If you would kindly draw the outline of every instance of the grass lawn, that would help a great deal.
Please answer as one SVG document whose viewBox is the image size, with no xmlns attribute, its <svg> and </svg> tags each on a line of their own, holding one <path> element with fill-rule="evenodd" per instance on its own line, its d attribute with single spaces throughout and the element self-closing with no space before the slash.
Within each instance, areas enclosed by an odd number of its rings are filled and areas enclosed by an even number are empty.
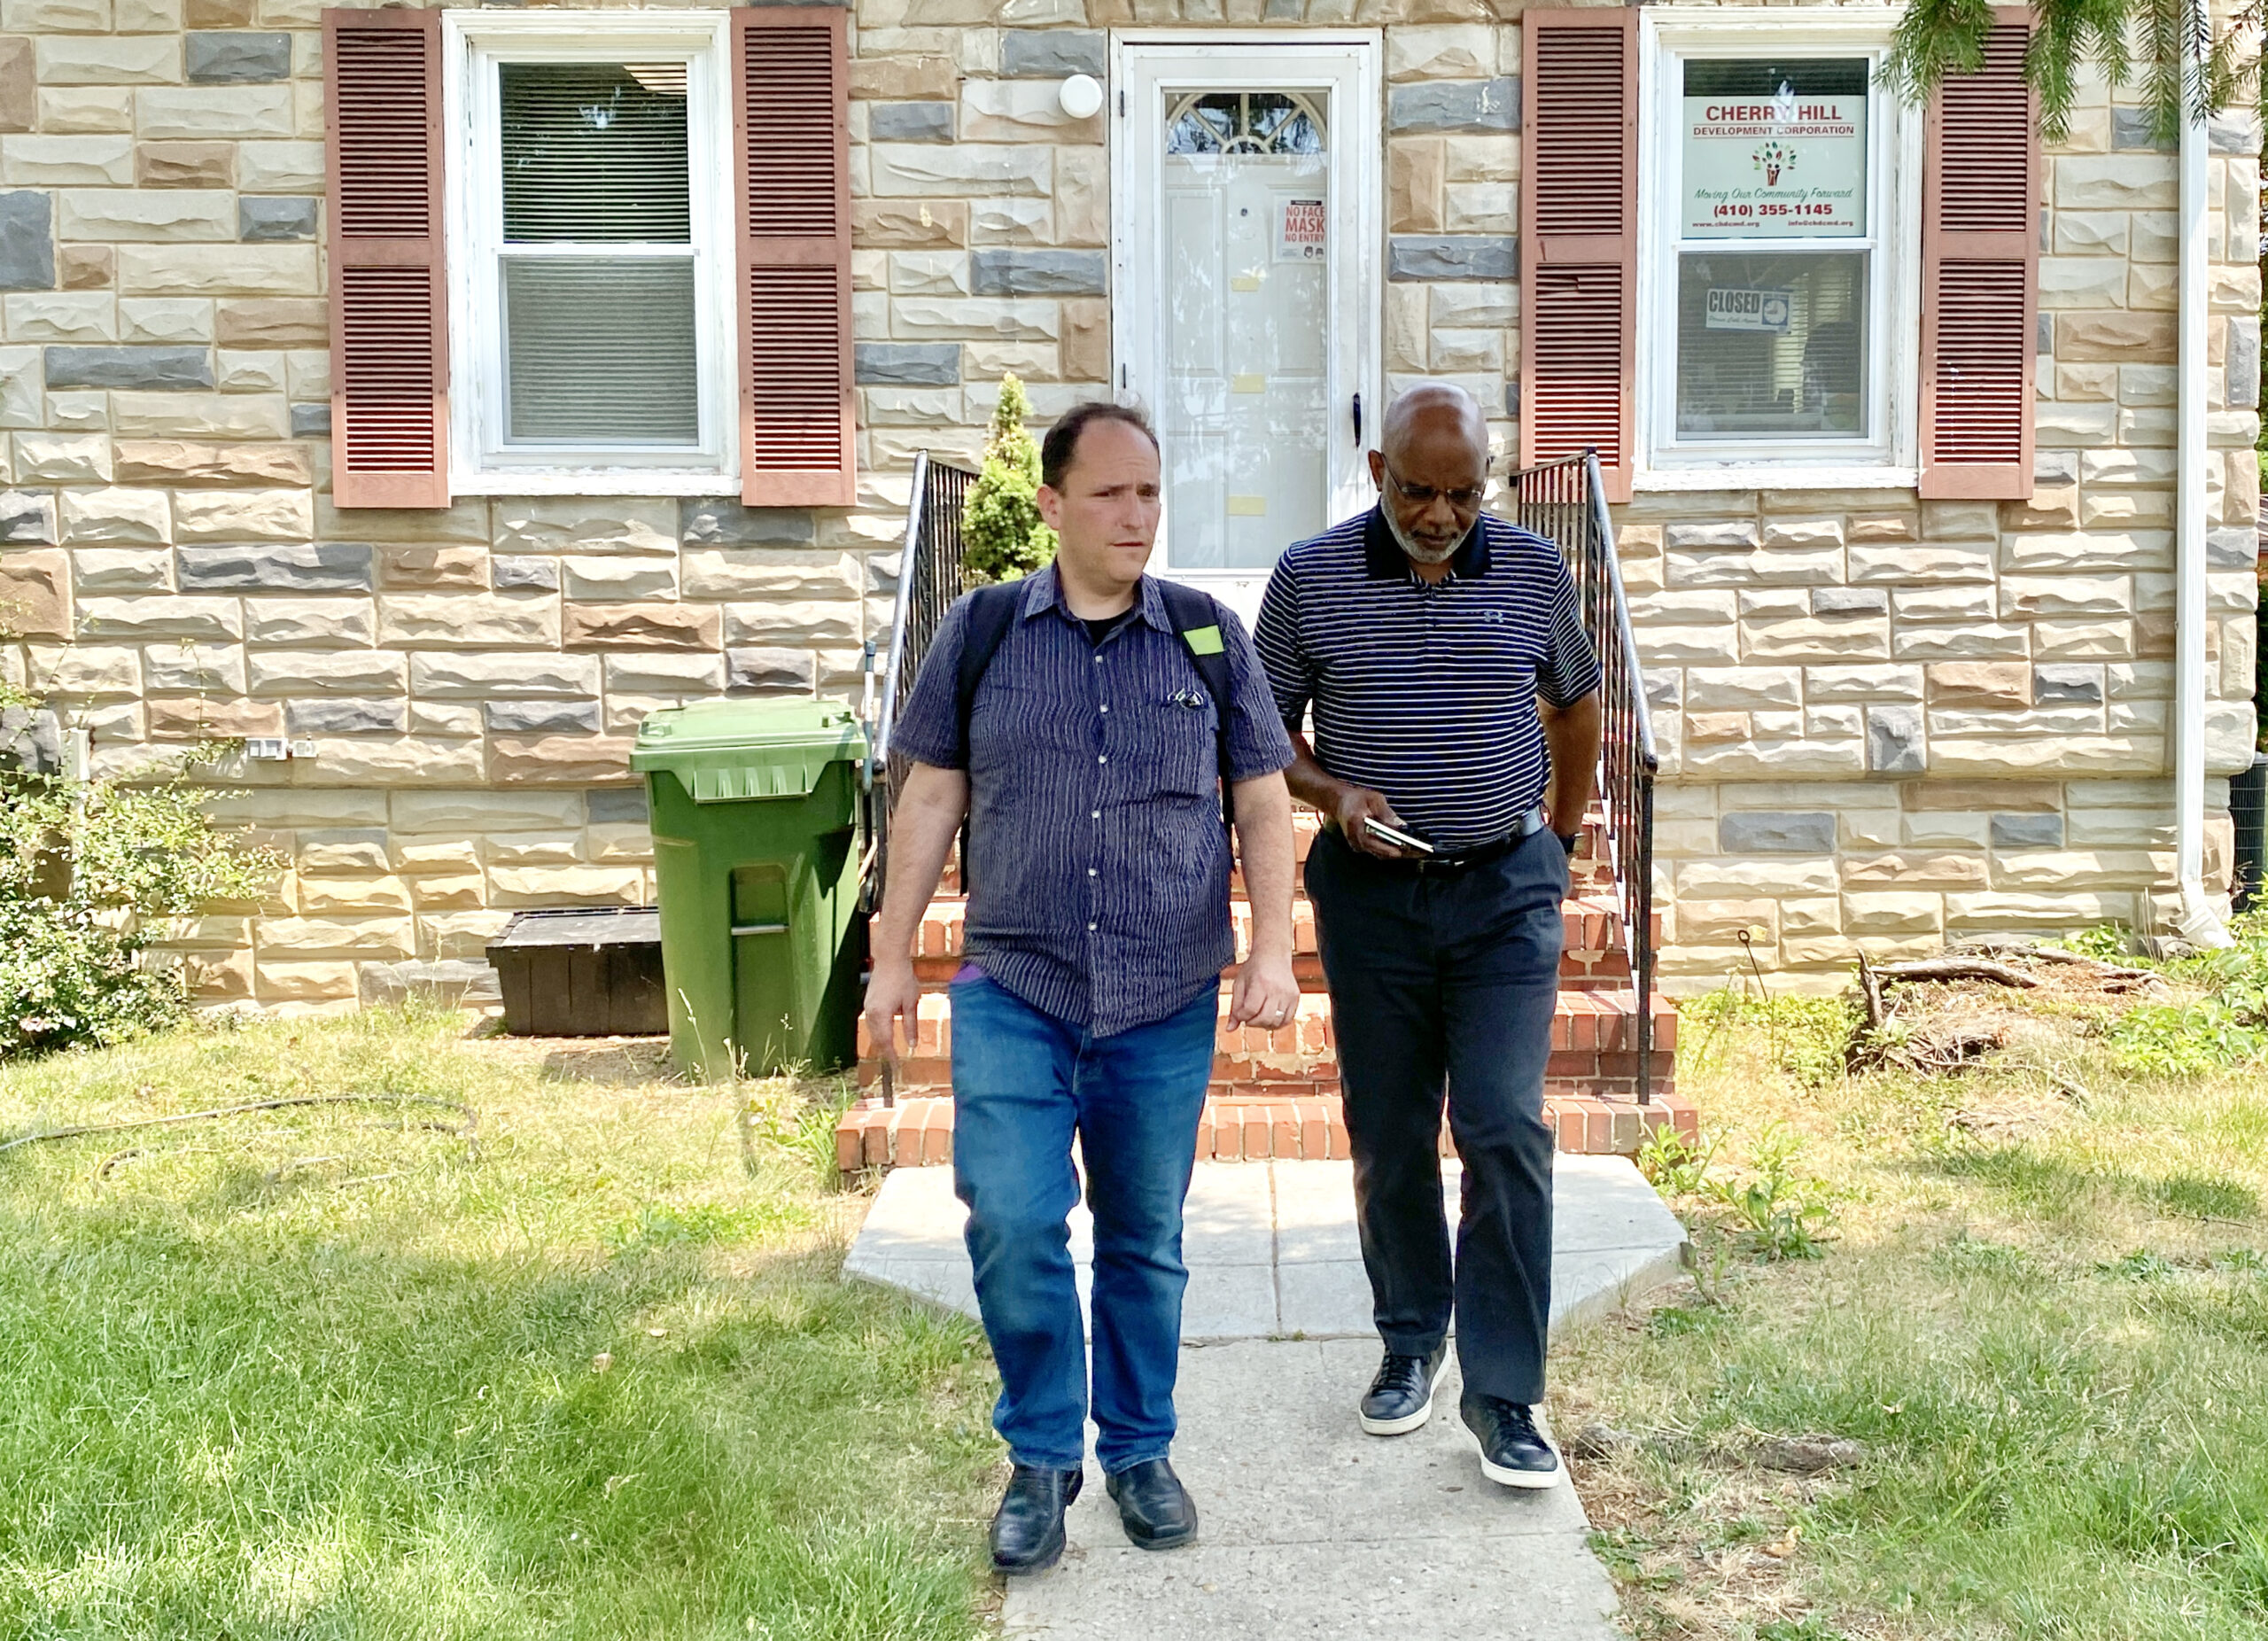
<svg viewBox="0 0 2268 1641">
<path fill-rule="evenodd" d="M 1722 1145 L 1697 1191 L 1673 1196 L 1697 1233 L 1696 1277 L 1641 1310 L 1581 1334 L 1560 1353 L 1553 1412 L 1563 1435 L 1595 1427 L 1573 1468 L 1635 1633 L 1645 1637 L 2051 1637 L 2060 1641 L 2256 1641 L 2268 1632 L 2268 1093 L 2260 1063 L 2186 1078 L 2137 1072 L 2098 1031 L 2104 1009 L 2030 1003 L 2002 1054 L 1961 1076 L 1843 1075 L 1837 1049 L 1848 1021 L 1837 1005 L 1798 999 L 1728 1007 L 1729 996 L 1688 1007 L 1679 1076 Z M 1774 1468 L 1770 1438 L 1817 1434 L 1861 1443 L 1854 1457 L 1807 1476 Z M 1798 1227 L 1826 1240 L 1818 1257 L 1763 1257 L 1761 1225 L 1787 1247 Z"/>
<path fill-rule="evenodd" d="M 835 1278 L 859 1200 L 830 1192 L 832 1113 L 783 1081 L 720 1092 L 668 1085 L 649 1055 L 467 1038 L 464 1015 L 377 1011 L 346 1020 L 195 1028 L 150 1043 L 0 1069 L 0 1135 L 314 1093 L 419 1094 L 477 1109 L 477 1155 L 447 1108 L 367 1105 L 281 1111 L 19 1147 L 0 1155 L 0 1627 L 7 1637 L 603 1637 L 944 1638 L 981 1627 L 981 1528 L 997 1448 L 986 1424 L 992 1370 L 975 1328 Z"/>
</svg>

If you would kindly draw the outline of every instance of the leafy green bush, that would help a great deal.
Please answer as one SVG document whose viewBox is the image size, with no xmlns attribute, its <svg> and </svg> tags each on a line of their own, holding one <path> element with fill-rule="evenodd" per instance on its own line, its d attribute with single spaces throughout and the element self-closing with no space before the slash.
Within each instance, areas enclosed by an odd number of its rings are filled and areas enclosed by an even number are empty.
<svg viewBox="0 0 2268 1641">
<path fill-rule="evenodd" d="M 2079 931 L 2061 943 L 2070 950 L 2106 961 L 2129 963 L 2132 961 L 2133 944 L 2130 931 L 2122 924 L 2105 923 Z"/>
<path fill-rule="evenodd" d="M 82 780 L 27 766 L 0 767 L 0 1058 L 80 1043 L 111 1044 L 173 1023 L 184 1015 L 188 1000 L 181 974 L 151 950 L 167 919 L 193 914 L 215 902 L 256 899 L 282 863 L 270 852 L 245 850 L 211 826 L 188 772 L 224 748 L 199 748 L 144 784 Z M 0 691 L 19 724 L 36 704 L 15 691 Z M 0 758 L 25 758 L 27 732 L 19 727 L 14 744 L 0 745 Z"/>
<path fill-rule="evenodd" d="M 1054 532 L 1041 520 L 1036 499 L 1041 472 L 1039 447 L 1022 424 L 1029 406 L 1021 382 L 1011 373 L 1001 378 L 999 397 L 991 420 L 979 478 L 967 493 L 963 509 L 963 572 L 974 583 L 1011 580 L 1031 573 L 1052 561 L 1058 545 Z"/>
<path fill-rule="evenodd" d="M 2228 926 L 2235 945 L 2164 964 L 2167 974 L 2210 986 L 2209 996 L 2189 1005 L 2154 1004 L 2140 1006 L 2113 1022 L 2107 1031 L 2120 1065 L 2126 1069 L 2177 1077 L 2193 1077 L 2268 1058 L 2268 918 L 2256 913 L 2233 919 Z"/>
<path fill-rule="evenodd" d="M 2268 1032 L 2260 1012 L 2231 1007 L 2218 996 L 2190 1005 L 2144 1004 L 2115 1019 L 2107 1032 L 2121 1069 L 2180 1077 L 2201 1077 L 2223 1068 L 2259 1059 L 2268 1049 Z"/>
</svg>

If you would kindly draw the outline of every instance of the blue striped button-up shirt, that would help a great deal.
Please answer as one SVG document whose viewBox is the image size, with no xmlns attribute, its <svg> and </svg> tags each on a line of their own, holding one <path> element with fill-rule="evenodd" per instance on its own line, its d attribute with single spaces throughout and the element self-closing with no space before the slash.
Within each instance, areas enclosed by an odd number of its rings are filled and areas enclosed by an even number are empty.
<svg viewBox="0 0 2268 1641">
<path fill-rule="evenodd" d="M 890 750 L 926 764 L 969 771 L 971 886 L 965 935 L 968 957 L 1002 986 L 1041 1011 L 1103 1037 L 1169 1016 L 1213 985 L 1234 953 L 1228 905 L 1230 852 L 1219 811 L 1217 726 L 1227 713 L 1229 778 L 1244 781 L 1286 768 L 1293 751 L 1251 642 L 1225 609 L 1219 618 L 1232 688 L 1229 703 L 1213 701 L 1153 580 L 1144 578 L 1132 617 L 1097 644 L 1067 607 L 1052 565 L 1029 578 L 1018 611 L 975 694 L 964 748 L 954 703 L 967 601 L 948 611 L 897 721 Z"/>
<path fill-rule="evenodd" d="M 1505 836 L 1543 797 L 1550 771 L 1536 699 L 1566 707 L 1600 687 L 1600 664 L 1581 622 L 1576 592 L 1557 548 L 1549 540 L 1484 513 L 1458 548 L 1445 579 L 1430 585 L 1416 575 L 1378 508 L 1286 550 L 1269 581 L 1254 633 L 1285 719 L 1296 726 L 1312 705 L 1316 758 L 1332 776 L 1380 791 L 1415 833 L 1441 848 L 1464 849 Z"/>
</svg>

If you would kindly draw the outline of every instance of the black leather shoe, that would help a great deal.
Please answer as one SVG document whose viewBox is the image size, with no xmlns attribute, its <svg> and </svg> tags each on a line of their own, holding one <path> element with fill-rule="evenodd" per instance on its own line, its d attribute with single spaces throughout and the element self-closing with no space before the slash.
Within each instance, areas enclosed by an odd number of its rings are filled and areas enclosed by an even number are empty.
<svg viewBox="0 0 2268 1641">
<path fill-rule="evenodd" d="M 1083 1470 L 1059 1471 L 1016 1465 L 990 1529 L 990 1545 L 993 1568 L 1007 1575 L 1020 1575 L 1044 1572 L 1057 1564 L 1066 1545 L 1065 1513 L 1082 1489 Z"/>
<path fill-rule="evenodd" d="M 1536 1429 L 1530 1406 L 1468 1393 L 1461 1399 L 1461 1418 L 1478 1445 L 1485 1477 L 1504 1486 L 1532 1490 L 1554 1488 L 1565 1474 L 1557 1453 Z"/>
<path fill-rule="evenodd" d="M 1380 1436 L 1400 1435 L 1422 1427 L 1431 1417 L 1433 1392 L 1447 1367 L 1448 1348 L 1446 1341 L 1426 1357 L 1386 1353 L 1358 1409 L 1361 1427 L 1365 1433 Z"/>
<path fill-rule="evenodd" d="M 1123 1528 L 1131 1542 L 1146 1550 L 1166 1550 L 1187 1543 L 1196 1536 L 1198 1520 L 1195 1505 L 1167 1460 L 1158 1459 L 1133 1465 L 1107 1478 L 1107 1491 L 1118 1505 Z"/>
</svg>

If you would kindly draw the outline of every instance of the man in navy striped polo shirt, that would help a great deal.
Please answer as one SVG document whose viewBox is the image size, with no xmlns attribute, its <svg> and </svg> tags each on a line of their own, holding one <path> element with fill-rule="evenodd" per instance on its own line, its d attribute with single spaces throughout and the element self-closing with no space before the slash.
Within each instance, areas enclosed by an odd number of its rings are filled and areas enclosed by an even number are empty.
<svg viewBox="0 0 2268 1641">
<path fill-rule="evenodd" d="M 920 1001 L 911 944 L 964 815 L 969 820 L 967 965 L 951 984 L 955 1171 L 980 1310 L 1003 1382 L 994 1418 L 1014 1468 L 990 1534 L 994 1567 L 1013 1575 L 1044 1571 L 1063 1553 L 1065 1509 L 1080 1491 L 1091 1375 L 1066 1219 L 1081 1195 L 1071 1149 L 1078 1143 L 1094 1225 L 1091 1402 L 1098 1458 L 1130 1539 L 1146 1550 L 1187 1544 L 1198 1529 L 1195 1507 L 1169 1465 L 1183 1294 L 1182 1210 L 1214 1056 L 1222 970 L 1233 956 L 1221 784 L 1228 783 L 1253 921 L 1251 956 L 1239 968 L 1227 1012 L 1230 1024 L 1284 1025 L 1298 1003 L 1291 960 L 1292 824 L 1283 771 L 1293 754 L 1256 656 L 1232 615 L 1199 602 L 1207 624 L 1177 625 L 1174 598 L 1144 572 L 1161 516 L 1159 449 L 1139 412 L 1100 401 L 1072 408 L 1042 444 L 1038 508 L 1060 541 L 1055 562 L 1022 582 L 959 601 L 942 622 L 888 749 L 915 761 L 893 810 L 890 871 L 875 929 L 866 1017 L 872 1040 L 895 1061 L 899 1020 L 911 1036 Z M 971 692 L 961 657 L 984 650 L 975 603 L 1004 595 L 1010 603 Z"/>
<path fill-rule="evenodd" d="M 1562 1465 L 1532 1419 L 1542 1395 L 1550 1300 L 1553 1139 L 1541 1114 L 1562 945 L 1560 908 L 1601 746 L 1600 673 L 1565 566 L 1553 543 L 1481 511 L 1489 453 L 1480 408 L 1462 388 L 1429 383 L 1391 405 L 1371 469 L 1382 494 L 1373 510 L 1286 550 L 1271 575 L 1254 635 L 1296 751 L 1289 787 L 1325 818 L 1306 867 L 1329 988 L 1355 1170 L 1358 1229 L 1386 1356 L 1358 1412 L 1366 1432 L 1400 1435 L 1428 1420 L 1454 1317 L 1464 1390 L 1460 1410 L 1490 1481 L 1524 1489 L 1556 1485 Z M 1437 1156 L 1445 1093 L 1450 1128 L 1464 1165 L 1461 1220 L 1453 1268 Z M 1405 850 L 1378 833 L 1379 822 L 1431 848 Z M 1311 706 L 1313 743 L 1300 732 Z"/>
</svg>

